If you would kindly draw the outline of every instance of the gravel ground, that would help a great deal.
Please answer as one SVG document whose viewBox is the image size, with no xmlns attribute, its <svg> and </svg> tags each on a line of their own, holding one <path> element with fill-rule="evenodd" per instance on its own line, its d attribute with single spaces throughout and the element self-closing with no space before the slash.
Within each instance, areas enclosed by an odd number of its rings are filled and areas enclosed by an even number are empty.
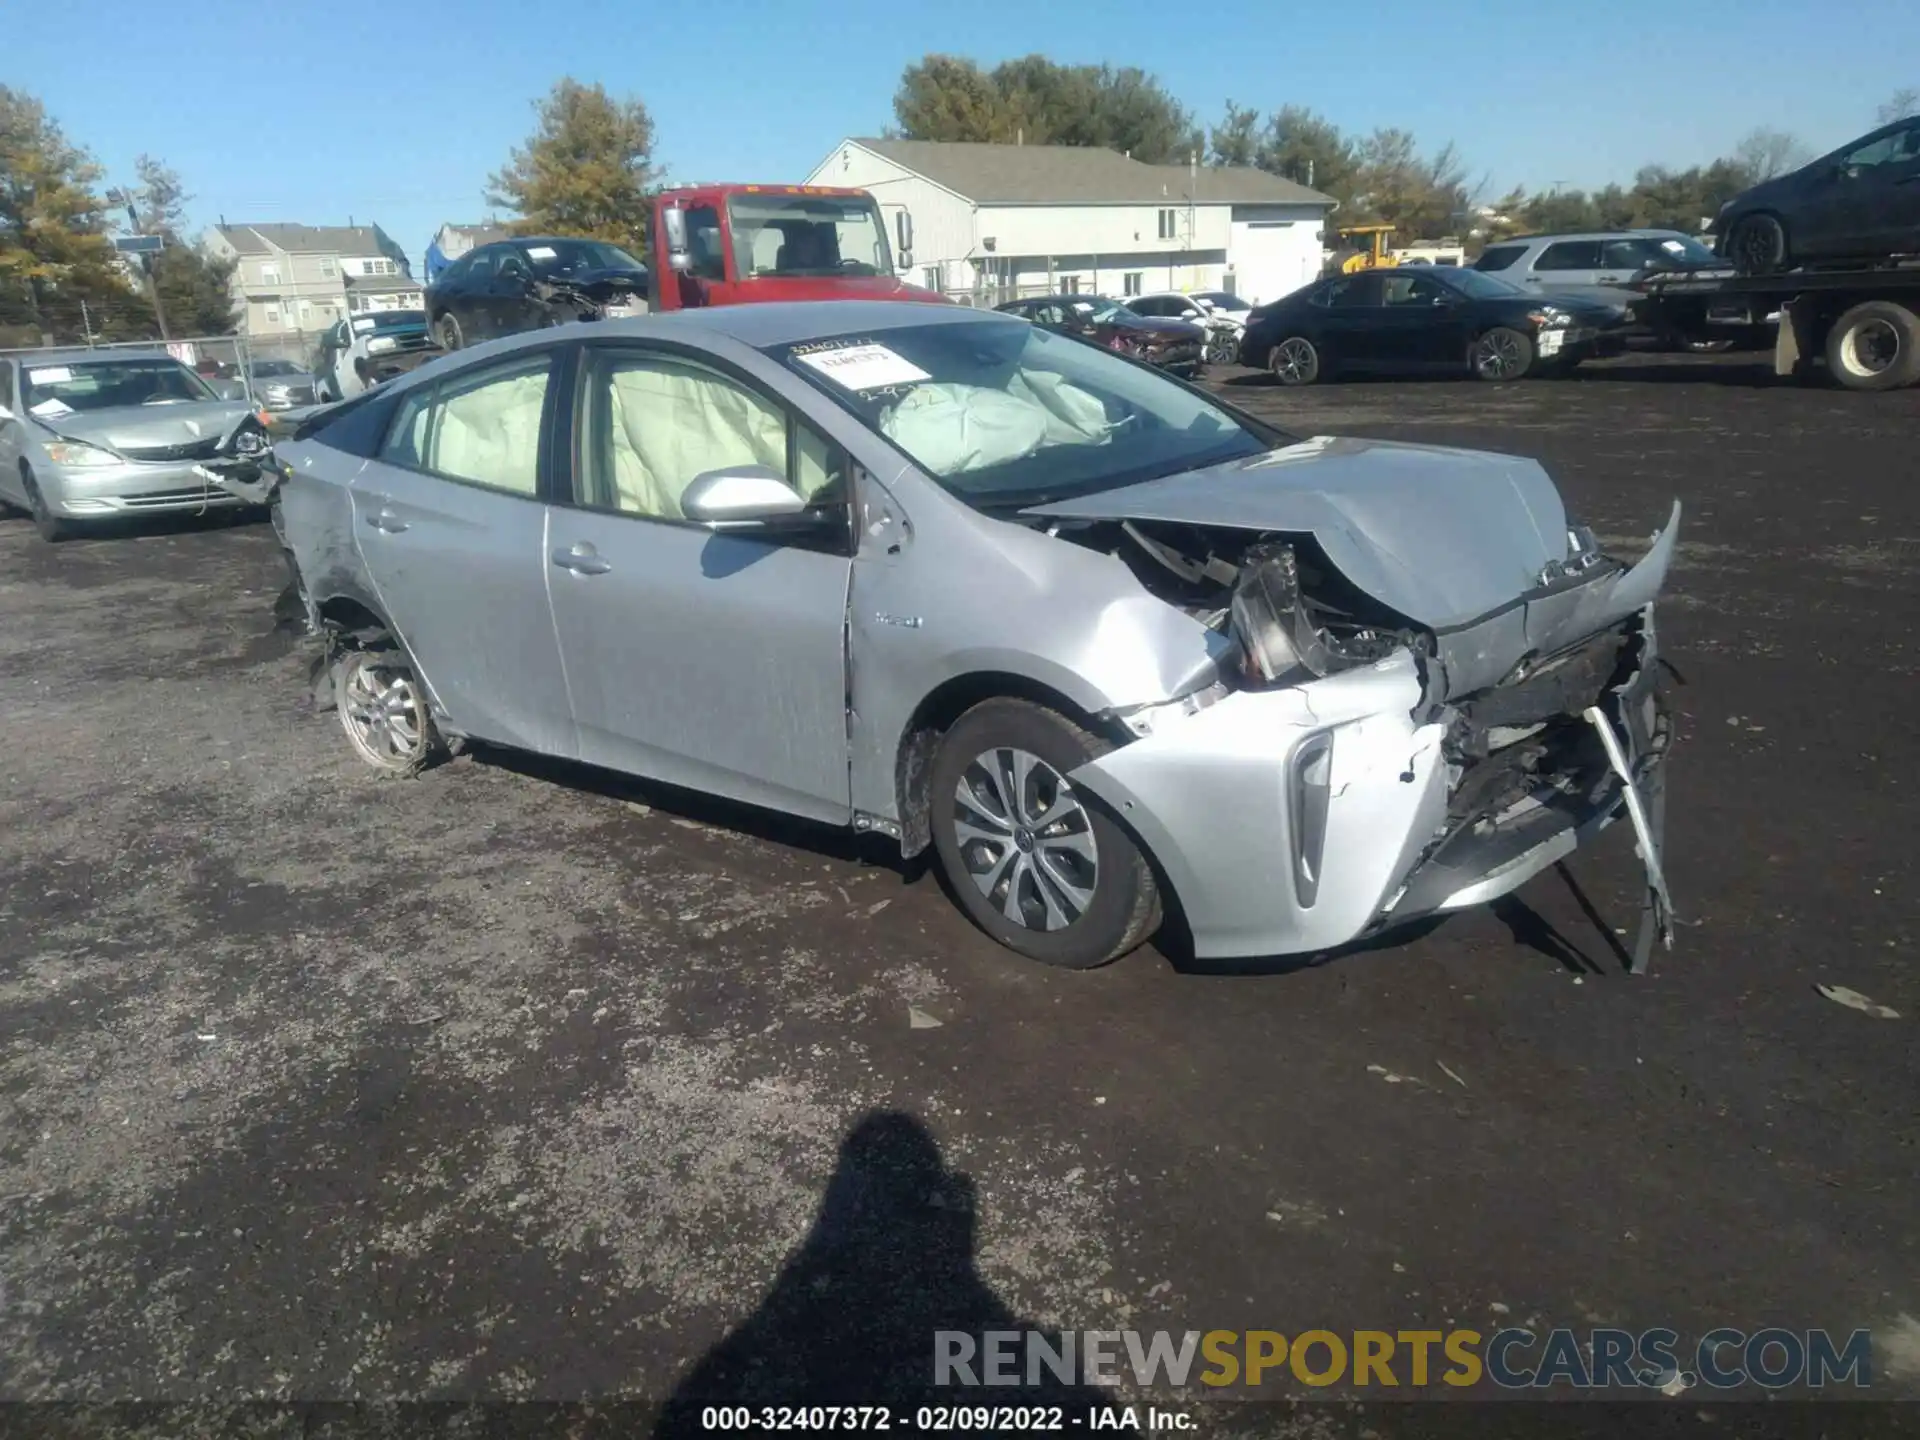
<svg viewBox="0 0 1920 1440">
<path fill-rule="evenodd" d="M 1920 1393 L 1920 1232 L 1916 1228 L 1916 646 L 1920 596 L 1920 391 L 1876 397 L 1775 385 L 1744 357 L 1670 363 L 1630 356 L 1557 384 L 1351 384 L 1284 393 L 1259 376 L 1219 376 L 1222 393 L 1297 430 L 1490 447 L 1541 457 L 1595 530 L 1631 549 L 1682 499 L 1688 511 L 1662 638 L 1687 679 L 1671 781 L 1669 871 L 1683 928 L 1647 978 L 1621 973 L 1638 880 L 1624 826 L 1501 906 L 1307 969 L 1197 975 L 1152 949 L 1093 974 L 1055 974 L 1000 951 L 964 925 L 929 877 L 841 836 L 584 771 L 489 753 L 388 782 L 353 760 L 332 719 L 303 708 L 307 652 L 271 627 L 279 564 L 265 526 L 185 523 L 47 547 L 21 518 L 0 521 L 0 1082 L 0 1395 L 20 1400 L 777 1396 L 794 1375 L 863 1377 L 877 1398 L 919 1394 L 936 1325 L 1279 1330 L 1477 1326 L 1872 1327 L 1878 1390 Z M 1815 984 L 1843 984 L 1898 1012 L 1890 1021 L 1824 999 Z"/>
</svg>

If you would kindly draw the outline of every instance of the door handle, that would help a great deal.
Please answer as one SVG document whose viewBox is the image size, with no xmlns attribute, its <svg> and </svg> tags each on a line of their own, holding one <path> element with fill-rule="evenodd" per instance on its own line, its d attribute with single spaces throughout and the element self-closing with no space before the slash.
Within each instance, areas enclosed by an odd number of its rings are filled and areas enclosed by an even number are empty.
<svg viewBox="0 0 1920 1440">
<path fill-rule="evenodd" d="M 598 575 L 606 573 L 612 569 L 611 562 L 599 557 L 591 545 L 581 542 L 567 549 L 557 549 L 551 552 L 551 562 L 561 568 L 583 575 Z"/>
<path fill-rule="evenodd" d="M 381 509 L 368 515 L 365 521 L 372 527 L 387 533 L 397 534 L 405 531 L 409 526 L 388 508 L 382 507 Z"/>
</svg>

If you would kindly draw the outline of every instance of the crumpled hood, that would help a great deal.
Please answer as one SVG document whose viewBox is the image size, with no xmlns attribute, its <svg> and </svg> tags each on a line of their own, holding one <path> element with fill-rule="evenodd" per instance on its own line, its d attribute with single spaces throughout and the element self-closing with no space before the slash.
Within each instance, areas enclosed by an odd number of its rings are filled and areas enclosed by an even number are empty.
<svg viewBox="0 0 1920 1440">
<path fill-rule="evenodd" d="M 1535 587 L 1545 566 L 1568 555 L 1567 520 L 1558 492 L 1537 461 L 1457 449 L 1321 436 L 1259 456 L 1034 508 L 1028 513 L 1071 518 L 1157 521 L 1312 534 L 1335 566 L 1357 587 L 1413 620 L 1437 629 L 1467 623 Z"/>
<path fill-rule="evenodd" d="M 128 447 L 140 449 L 194 444 L 198 441 L 223 438 L 251 410 L 244 401 L 217 401 L 119 407 L 35 418 L 44 426 L 67 438 L 120 449 Z"/>
<path fill-rule="evenodd" d="M 1680 505 L 1643 559 L 1630 570 L 1602 562 L 1573 577 L 1557 573 L 1575 552 L 1561 496 L 1541 466 L 1532 460 L 1486 452 L 1355 439 L 1319 437 L 1256 457 L 1029 509 L 1029 515 L 1096 520 L 1135 520 L 1311 535 L 1344 578 L 1381 603 L 1434 632 L 1447 692 L 1458 695 L 1495 683 L 1527 655 L 1550 653 L 1649 605 L 1664 583 L 1676 542 Z"/>
</svg>

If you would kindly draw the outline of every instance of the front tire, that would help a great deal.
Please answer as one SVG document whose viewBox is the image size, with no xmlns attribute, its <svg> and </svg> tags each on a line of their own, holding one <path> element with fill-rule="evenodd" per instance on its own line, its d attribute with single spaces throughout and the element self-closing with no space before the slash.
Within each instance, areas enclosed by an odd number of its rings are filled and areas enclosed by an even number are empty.
<svg viewBox="0 0 1920 1440">
<path fill-rule="evenodd" d="M 1838 383 L 1848 389 L 1866 391 L 1892 390 L 1920 382 L 1920 317 L 1902 305 L 1887 301 L 1869 301 L 1850 308 L 1837 319 L 1829 331 L 1825 348 L 1827 364 Z"/>
<path fill-rule="evenodd" d="M 1268 358 L 1268 366 L 1275 379 L 1284 386 L 1300 386 L 1313 384 L 1320 378 L 1323 366 L 1321 356 L 1315 345 L 1303 336 L 1289 336 L 1276 343 Z"/>
<path fill-rule="evenodd" d="M 1041 963 L 1069 969 L 1091 969 L 1117 959 L 1142 943 L 1160 923 L 1160 904 L 1153 872 L 1134 842 L 1108 814 L 1074 790 L 1065 777 L 1112 746 L 1057 712 L 1024 700 L 996 697 L 967 711 L 944 736 L 930 774 L 934 846 L 953 896 L 972 921 L 1001 944 Z"/>
<path fill-rule="evenodd" d="M 1741 218 L 1728 233 L 1727 254 L 1739 275 L 1768 275 L 1790 268 L 1790 253 L 1787 235 L 1780 220 L 1771 214 L 1755 214 Z"/>
<path fill-rule="evenodd" d="M 1469 350 L 1469 363 L 1475 379 L 1492 382 L 1501 382 L 1521 379 L 1532 369 L 1535 361 L 1535 344 L 1529 335 L 1513 328 L 1501 326 L 1490 329 L 1476 339 Z"/>
<path fill-rule="evenodd" d="M 28 502 L 28 510 L 42 539 L 48 543 L 60 543 L 73 537 L 78 532 L 75 523 L 54 514 L 46 502 L 32 473 L 22 462 L 23 483 Z"/>
<path fill-rule="evenodd" d="M 406 777 L 420 772 L 440 754 L 441 740 L 430 714 L 424 686 L 419 682 L 404 654 L 394 646 L 348 651 L 340 663 L 334 681 L 337 713 L 351 745 L 361 758 L 381 773 Z"/>
<path fill-rule="evenodd" d="M 438 339 L 442 349 L 450 352 L 460 350 L 464 344 L 464 335 L 458 319 L 449 311 L 443 315 L 438 324 Z"/>
</svg>

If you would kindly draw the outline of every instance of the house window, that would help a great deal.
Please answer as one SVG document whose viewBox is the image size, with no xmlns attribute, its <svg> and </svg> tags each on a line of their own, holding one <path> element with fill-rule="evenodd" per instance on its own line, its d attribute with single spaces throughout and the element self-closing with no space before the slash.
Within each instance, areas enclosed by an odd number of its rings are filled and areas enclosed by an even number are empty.
<svg viewBox="0 0 1920 1440">
<path fill-rule="evenodd" d="M 278 265 L 268 264 L 262 264 L 259 268 L 260 283 L 271 285 L 277 285 L 280 281 Z"/>
<path fill-rule="evenodd" d="M 311 318 L 312 310 L 311 303 L 304 299 L 299 302 L 299 312 L 301 320 L 304 321 Z"/>
<path fill-rule="evenodd" d="M 1167 240 L 1176 238 L 1176 210 L 1169 208 L 1159 209 L 1158 216 L 1159 226 L 1158 235 L 1160 239 Z"/>
<path fill-rule="evenodd" d="M 1080 277 L 1076 275 L 1059 276 L 1058 287 L 1059 294 L 1080 294 Z"/>
<path fill-rule="evenodd" d="M 320 263 L 320 272 L 323 279 L 335 279 L 337 271 L 335 261 L 331 258 L 323 258 Z"/>
<path fill-rule="evenodd" d="M 281 314 L 278 305 L 269 305 L 264 308 L 263 315 L 266 323 L 272 325 L 279 325 L 281 321 Z"/>
<path fill-rule="evenodd" d="M 1141 294 L 1143 290 L 1143 272 L 1127 272 L 1123 277 L 1123 296 L 1136 296 Z"/>
</svg>

